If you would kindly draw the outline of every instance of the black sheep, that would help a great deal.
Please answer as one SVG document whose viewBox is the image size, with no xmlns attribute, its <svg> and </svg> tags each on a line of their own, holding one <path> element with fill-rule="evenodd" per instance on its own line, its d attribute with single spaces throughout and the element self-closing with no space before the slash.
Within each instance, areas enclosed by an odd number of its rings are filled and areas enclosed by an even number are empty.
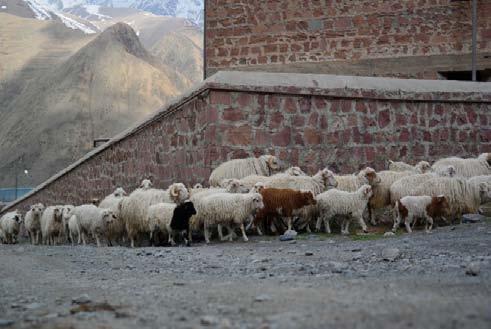
<svg viewBox="0 0 491 329">
<path fill-rule="evenodd" d="M 184 240 L 187 246 L 190 246 L 190 242 L 187 238 L 189 234 L 189 223 L 190 217 L 196 214 L 196 209 L 195 211 L 194 205 L 191 201 L 187 201 L 183 203 L 176 206 L 174 210 L 170 225 L 171 230 L 170 234 L 180 233 Z"/>
</svg>

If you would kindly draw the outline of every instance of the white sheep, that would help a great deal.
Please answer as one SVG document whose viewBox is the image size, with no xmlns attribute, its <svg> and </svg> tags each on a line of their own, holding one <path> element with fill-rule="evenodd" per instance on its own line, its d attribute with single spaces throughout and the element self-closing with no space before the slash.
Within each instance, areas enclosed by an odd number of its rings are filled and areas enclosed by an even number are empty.
<svg viewBox="0 0 491 329">
<path fill-rule="evenodd" d="M 168 242 L 172 244 L 173 241 L 170 226 L 170 224 L 172 217 L 176 204 L 164 203 L 158 203 L 149 207 L 147 214 L 147 218 L 149 235 L 151 245 L 153 245 L 156 233 L 160 232 L 166 234 L 168 237 Z"/>
<path fill-rule="evenodd" d="M 286 177 L 293 176 L 308 176 L 298 167 L 291 167 L 281 173 L 275 174 L 270 176 L 260 175 L 250 175 L 240 179 L 239 182 L 244 186 L 250 190 L 254 187 L 257 182 L 266 183 L 270 179 L 274 179 L 279 177 L 288 176 Z M 226 179 L 221 182 L 220 186 L 225 188 L 231 179 Z"/>
<path fill-rule="evenodd" d="M 0 219 L 0 239 L 4 243 L 8 244 L 12 244 L 17 243 L 18 235 L 20 230 L 20 226 L 22 222 L 22 216 L 16 209 L 15 211 L 9 212 L 3 215 Z"/>
<path fill-rule="evenodd" d="M 90 235 L 95 239 L 98 247 L 102 246 L 101 245 L 101 238 L 106 236 L 107 225 L 111 223 L 116 217 L 110 209 L 106 209 L 100 208 L 92 204 L 87 204 L 75 207 L 72 212 L 72 217 L 76 217 L 78 223 L 83 244 L 85 245 L 87 241 L 87 237 Z"/>
<path fill-rule="evenodd" d="M 115 214 L 116 218 L 112 223 L 108 224 L 106 232 L 107 232 L 106 238 L 110 246 L 112 246 L 112 242 L 115 241 L 121 244 L 124 243 L 126 233 L 125 224 L 122 217 L 120 213 L 123 199 L 126 197 L 126 193 L 123 189 L 119 187 L 111 194 L 107 196 L 100 202 L 99 207 L 102 208 L 109 209 Z"/>
<path fill-rule="evenodd" d="M 173 183 L 167 190 L 163 190 L 151 188 L 139 188 L 133 191 L 128 197 L 124 198 L 121 204 L 120 215 L 124 222 L 127 234 L 130 241 L 131 247 L 135 247 L 135 240 L 140 233 L 148 233 L 147 211 L 151 205 L 159 203 L 176 203 L 180 204 L 189 198 L 189 192 L 183 183 Z"/>
<path fill-rule="evenodd" d="M 466 178 L 470 178 L 474 176 L 487 175 L 491 175 L 491 153 L 484 153 L 475 158 L 470 158 L 466 159 L 455 157 L 441 159 L 436 162 L 432 165 L 433 170 L 437 172 L 443 169 L 444 170 L 445 166 L 451 165 L 455 167 L 456 175 Z"/>
<path fill-rule="evenodd" d="M 73 215 L 69 218 L 68 223 L 68 227 L 69 235 L 72 246 L 75 244 L 75 236 L 77 239 L 77 244 L 81 245 L 81 231 L 79 222 L 77 216 Z"/>
<path fill-rule="evenodd" d="M 468 182 L 472 184 L 477 185 L 481 183 L 486 183 L 491 189 L 491 175 L 482 175 L 480 176 L 475 176 L 468 179 L 467 180 Z"/>
<path fill-rule="evenodd" d="M 401 162 L 389 160 L 389 164 L 388 169 L 391 171 L 413 171 L 421 174 L 429 172 L 432 170 L 430 163 L 426 161 L 422 161 L 418 162 L 415 166 L 413 166 L 404 162 Z"/>
<path fill-rule="evenodd" d="M 226 188 L 204 188 L 192 191 L 190 199 L 195 205 L 200 203 L 203 198 L 210 195 L 220 193 L 247 193 L 248 189 L 243 186 L 236 178 L 228 180 Z M 192 241 L 192 232 L 201 230 L 204 225 L 204 217 L 199 212 L 192 216 L 190 220 L 189 241 Z M 218 233 L 220 238 L 224 237 L 223 236 L 222 229 L 221 225 L 218 225 Z"/>
<path fill-rule="evenodd" d="M 432 172 L 423 174 L 418 174 L 406 176 L 401 178 L 397 180 L 391 185 L 389 190 L 390 194 L 390 202 L 393 207 L 396 201 L 406 196 L 414 195 L 414 190 L 420 185 L 425 182 L 433 178 L 438 177 L 453 177 L 454 170 L 453 166 L 447 166 L 446 171 L 439 173 Z"/>
<path fill-rule="evenodd" d="M 141 183 L 139 188 L 144 189 L 144 190 L 149 189 L 153 187 L 153 183 L 148 179 L 144 179 Z"/>
<path fill-rule="evenodd" d="M 443 194 L 438 196 L 406 196 L 396 201 L 394 209 L 395 217 L 392 231 L 395 232 L 403 219 L 408 234 L 412 232 L 411 225 L 417 218 L 422 218 L 426 220 L 425 230 L 428 234 L 433 227 L 434 218 L 444 216 L 448 213 L 449 205 L 447 199 Z"/>
<path fill-rule="evenodd" d="M 204 197 L 199 204 L 195 204 L 196 211 L 204 216 L 204 233 L 206 243 L 209 243 L 209 227 L 219 224 L 226 227 L 229 233 L 228 238 L 232 240 L 232 233 L 236 226 L 240 227 L 244 241 L 248 241 L 245 231 L 245 224 L 250 224 L 256 212 L 264 207 L 261 194 L 255 193 L 241 194 L 221 193 L 217 193 Z"/>
<path fill-rule="evenodd" d="M 223 163 L 213 170 L 210 176 L 209 181 L 210 186 L 220 186 L 221 181 L 228 178 L 234 178 L 239 179 L 251 175 L 259 175 L 270 176 L 274 173 L 280 170 L 279 160 L 274 155 L 263 155 L 258 158 L 234 159 Z"/>
<path fill-rule="evenodd" d="M 481 204 L 490 201 L 490 194 L 489 189 L 486 183 L 473 184 L 460 177 L 435 177 L 423 183 L 414 191 L 414 195 L 423 195 L 432 196 L 445 195 L 450 206 L 448 215 L 455 219 L 466 213 L 477 213 Z"/>
<path fill-rule="evenodd" d="M 29 236 L 31 244 L 40 244 L 41 228 L 41 217 L 44 210 L 44 205 L 41 203 L 37 203 L 39 204 L 32 205 L 29 210 L 26 214 L 24 218 L 24 225 Z"/>
<path fill-rule="evenodd" d="M 316 196 L 317 205 L 320 213 L 316 225 L 316 230 L 320 232 L 322 223 L 324 221 L 325 232 L 331 233 L 329 221 L 336 215 L 340 215 L 344 217 L 341 227 L 341 234 L 349 234 L 349 225 L 352 219 L 356 219 L 358 221 L 364 232 L 369 232 L 363 218 L 363 213 L 368 203 L 369 199 L 372 195 L 372 190 L 371 186 L 366 184 L 361 186 L 356 192 L 349 192 L 336 189 L 331 189 Z"/>
<path fill-rule="evenodd" d="M 366 167 L 357 174 L 345 175 L 335 175 L 334 177 L 337 182 L 336 188 L 343 191 L 352 192 L 356 191 L 363 185 L 367 184 L 373 187 L 379 183 L 380 183 L 380 179 L 377 174 L 377 173 L 374 169 L 370 167 Z"/>
<path fill-rule="evenodd" d="M 41 229 L 43 244 L 54 245 L 61 242 L 64 237 L 64 228 L 62 208 L 58 206 L 48 206 L 44 211 L 41 217 Z"/>
</svg>

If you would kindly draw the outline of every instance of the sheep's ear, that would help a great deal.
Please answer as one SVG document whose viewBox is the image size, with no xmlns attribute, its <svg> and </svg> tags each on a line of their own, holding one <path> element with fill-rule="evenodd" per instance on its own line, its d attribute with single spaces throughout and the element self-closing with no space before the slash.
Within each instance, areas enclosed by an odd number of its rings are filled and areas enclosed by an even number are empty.
<svg viewBox="0 0 491 329">
<path fill-rule="evenodd" d="M 388 162 L 389 165 L 393 164 L 395 162 L 389 159 Z"/>
</svg>

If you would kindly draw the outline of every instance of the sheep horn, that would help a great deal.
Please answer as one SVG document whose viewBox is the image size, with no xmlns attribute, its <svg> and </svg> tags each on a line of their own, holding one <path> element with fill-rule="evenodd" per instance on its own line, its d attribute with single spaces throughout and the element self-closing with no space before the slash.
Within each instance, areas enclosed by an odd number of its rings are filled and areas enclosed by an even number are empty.
<svg viewBox="0 0 491 329">
<path fill-rule="evenodd" d="M 173 197 L 175 197 L 179 196 L 179 192 L 180 191 L 176 190 L 176 186 L 172 186 L 170 190 L 170 195 Z"/>
</svg>

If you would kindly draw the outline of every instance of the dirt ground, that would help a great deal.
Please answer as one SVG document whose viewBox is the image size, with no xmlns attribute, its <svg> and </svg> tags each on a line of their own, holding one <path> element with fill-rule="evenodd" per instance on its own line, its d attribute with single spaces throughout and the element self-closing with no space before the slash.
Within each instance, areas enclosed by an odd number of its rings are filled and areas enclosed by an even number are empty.
<svg viewBox="0 0 491 329">
<path fill-rule="evenodd" d="M 491 328 L 491 221 L 442 227 L 429 234 L 419 232 L 388 237 L 373 235 L 344 237 L 339 235 L 301 235 L 295 242 L 280 242 L 274 237 L 254 237 L 248 242 L 195 244 L 191 247 L 151 247 L 131 249 L 123 247 L 97 248 L 93 246 L 32 246 L 26 243 L 15 245 L 0 245 L 0 327 L 15 328 L 252 328 Z"/>
</svg>

